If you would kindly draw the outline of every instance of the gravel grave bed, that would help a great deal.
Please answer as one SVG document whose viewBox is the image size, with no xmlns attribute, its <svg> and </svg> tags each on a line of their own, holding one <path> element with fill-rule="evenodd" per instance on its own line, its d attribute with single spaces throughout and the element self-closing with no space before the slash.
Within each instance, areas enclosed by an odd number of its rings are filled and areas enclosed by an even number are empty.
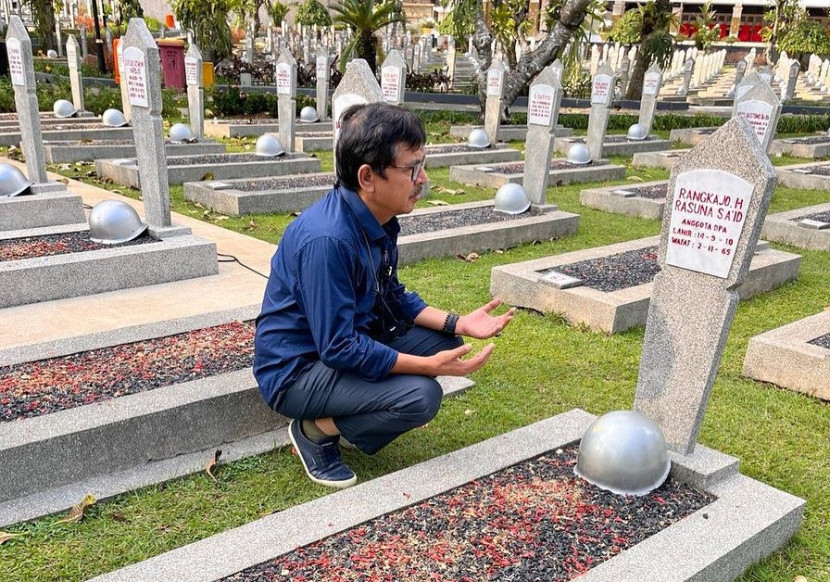
<svg viewBox="0 0 830 582">
<path fill-rule="evenodd" d="M 325 175 L 313 176 L 301 175 L 289 176 L 278 178 L 267 178 L 259 180 L 253 180 L 244 183 L 232 182 L 233 189 L 247 192 L 250 191 L 260 191 L 296 189 L 306 187 L 311 187 L 326 186 L 333 187 L 335 179 L 335 174 L 331 173 Z"/>
<path fill-rule="evenodd" d="M 266 162 L 278 163 L 289 159 L 285 157 L 276 157 L 260 156 L 255 154 L 239 153 L 233 153 L 229 154 L 199 155 L 185 157 L 179 156 L 168 157 L 168 167 L 179 166 L 208 165 L 237 163 Z"/>
<path fill-rule="evenodd" d="M 62 141 L 45 141 L 43 145 L 50 146 L 72 147 L 83 146 L 119 145 L 134 145 L 135 143 L 133 139 L 113 140 L 100 140 L 80 139 L 82 140 Z M 166 142 L 164 143 L 168 144 L 171 142 Z"/>
<path fill-rule="evenodd" d="M 464 152 L 483 152 L 500 151 L 496 148 L 477 148 L 464 144 L 437 144 L 433 145 L 428 145 L 424 148 L 426 155 Z"/>
<path fill-rule="evenodd" d="M 814 137 L 794 138 L 785 140 L 784 139 L 785 143 L 796 144 L 818 144 L 830 142 L 830 137 L 826 136 L 816 136 Z"/>
<path fill-rule="evenodd" d="M 419 234 L 447 229 L 490 223 L 502 222 L 539 215 L 539 211 L 528 210 L 519 214 L 511 214 L 495 211 L 492 205 L 483 207 L 451 210 L 416 216 L 403 216 L 398 218 L 401 228 L 400 236 Z"/>
<path fill-rule="evenodd" d="M 818 165 L 812 166 L 802 168 L 810 170 L 812 174 L 826 176 L 830 176 L 830 165 Z"/>
<path fill-rule="evenodd" d="M 278 125 L 278 119 L 270 118 L 261 118 L 259 119 L 241 119 L 219 120 L 212 120 L 207 123 L 218 125 Z"/>
<path fill-rule="evenodd" d="M 807 343 L 828 349 L 830 349 L 830 333 L 824 335 L 809 341 Z"/>
<path fill-rule="evenodd" d="M 625 190 L 635 192 L 637 197 L 651 199 L 665 199 L 667 196 L 667 192 L 668 184 L 653 185 L 653 186 L 633 188 L 624 187 L 618 188 L 621 190 Z"/>
<path fill-rule="evenodd" d="M 78 130 L 83 131 L 103 129 L 128 129 L 132 126 L 127 125 L 121 128 L 116 128 L 100 123 L 67 124 L 67 122 L 63 120 L 59 122 L 48 120 L 41 120 L 42 129 L 45 131 L 72 130 Z"/>
<path fill-rule="evenodd" d="M 565 265 L 561 265 L 541 273 L 556 272 L 580 279 L 586 287 L 605 292 L 612 292 L 650 282 L 660 270 L 657 260 L 657 247 L 653 246 L 612 255 L 607 257 L 587 260 Z"/>
<path fill-rule="evenodd" d="M 670 479 L 659 488 L 641 497 L 611 494 L 573 475 L 577 457 L 577 445 L 569 445 L 507 468 L 411 506 L 374 519 L 223 579 L 228 582 L 297 581 L 400 581 L 423 580 L 476 582 L 487 580 L 553 582 L 571 580 L 713 502 L 715 497 Z"/>
<path fill-rule="evenodd" d="M 66 254 L 126 246 L 131 246 L 159 242 L 158 240 L 146 233 L 131 241 L 114 245 L 110 245 L 89 241 L 89 231 L 77 232 L 0 240 L 0 262 Z"/>
<path fill-rule="evenodd" d="M 514 163 L 496 164 L 488 164 L 481 167 L 492 168 L 493 172 L 505 174 L 519 174 L 524 172 L 524 162 L 512 162 Z M 550 167 L 551 170 L 559 170 L 574 169 L 587 166 L 599 166 L 603 165 L 592 161 L 587 164 L 574 164 L 564 159 L 556 159 L 551 162 Z"/>
<path fill-rule="evenodd" d="M 189 332 L 60 357 L 0 367 L 0 422 L 8 422 L 73 408 L 116 397 L 137 393 L 246 368 L 252 366 L 254 326 L 252 322 L 235 322 Z"/>
<path fill-rule="evenodd" d="M 798 217 L 791 220 L 799 221 L 804 219 L 808 219 L 826 223 L 830 223 L 830 210 L 822 212 L 815 213 Z"/>
</svg>

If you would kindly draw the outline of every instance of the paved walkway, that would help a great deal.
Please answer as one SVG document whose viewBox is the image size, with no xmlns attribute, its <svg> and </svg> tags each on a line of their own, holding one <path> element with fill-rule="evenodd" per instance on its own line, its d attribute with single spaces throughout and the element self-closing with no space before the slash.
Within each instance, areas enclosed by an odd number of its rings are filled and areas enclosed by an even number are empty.
<svg viewBox="0 0 830 582">
<path fill-rule="evenodd" d="M 214 311 L 261 304 L 266 279 L 233 262 L 219 262 L 219 275 L 94 295 L 2 309 L 0 313 L 4 329 L 0 337 L 0 350 L 26 345 L 206 313 Z M 216 242 L 218 253 L 235 256 L 243 263 L 264 274 L 268 274 L 270 259 L 275 249 L 274 245 L 192 218 L 174 213 L 172 217 L 173 223 L 190 227 L 194 235 Z M 144 216 L 142 203 L 96 187 L 70 180 L 68 186 L 71 191 L 82 196 L 85 203 L 91 206 L 104 199 L 117 199 L 127 202 Z M 63 179 L 59 175 L 49 174 L 51 179 Z M 10 162 L 25 170 L 24 164 Z"/>
</svg>

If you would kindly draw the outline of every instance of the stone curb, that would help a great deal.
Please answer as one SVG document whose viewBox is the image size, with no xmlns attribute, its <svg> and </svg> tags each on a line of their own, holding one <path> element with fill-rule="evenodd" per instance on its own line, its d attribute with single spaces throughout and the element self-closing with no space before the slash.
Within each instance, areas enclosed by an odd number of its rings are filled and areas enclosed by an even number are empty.
<svg viewBox="0 0 830 582">
<path fill-rule="evenodd" d="M 596 164 L 581 166 L 567 169 L 551 170 L 549 174 L 549 186 L 556 186 L 582 182 L 598 182 L 624 179 L 625 167 L 608 164 L 601 160 Z M 450 180 L 474 186 L 494 188 L 498 188 L 507 183 L 523 184 L 524 179 L 524 173 L 508 174 L 500 173 L 496 167 L 489 168 L 485 165 L 464 165 L 450 167 Z"/>
<path fill-rule="evenodd" d="M 110 140 L 133 139 L 133 129 L 130 127 L 112 128 L 104 126 L 97 128 L 80 125 L 76 128 L 66 128 L 58 130 L 52 126 L 43 128 L 41 137 L 45 140 Z M 4 132 L 0 133 L 0 146 L 7 146 L 18 145 L 21 140 L 21 134 L 18 130 L 17 132 Z"/>
<path fill-rule="evenodd" d="M 91 161 L 104 158 L 123 158 L 136 156 L 136 148 L 134 144 L 97 144 L 93 142 L 76 142 L 68 141 L 59 141 L 43 142 L 46 163 L 50 164 L 65 163 L 71 163 L 81 161 Z M 168 156 L 219 154 L 226 153 L 226 146 L 220 143 L 203 141 L 198 143 L 182 144 L 165 143 L 165 153 Z"/>
<path fill-rule="evenodd" d="M 217 580 L 315 541 L 424 500 L 527 459 L 579 440 L 595 416 L 576 409 L 356 486 L 286 510 L 96 578 L 94 582 L 178 581 L 205 582 Z M 736 459 L 699 446 L 690 457 L 672 456 L 672 474 L 679 477 L 691 471 L 719 497 L 715 502 L 584 574 L 579 580 L 597 581 L 692 580 L 720 582 L 733 579 L 753 563 L 781 547 L 800 525 L 805 502 L 734 472 Z"/>
<path fill-rule="evenodd" d="M 86 223 L 82 197 L 68 191 L 64 187 L 63 191 L 19 195 L 11 198 L 5 197 L 0 198 L 0 238 L 16 238 L 8 231 L 15 231 L 72 224 Z"/>
<path fill-rule="evenodd" d="M 666 202 L 666 198 L 656 199 L 635 196 L 622 195 L 621 191 L 630 190 L 668 184 L 668 180 L 662 180 L 628 185 L 620 185 L 597 188 L 585 189 L 580 192 L 579 201 L 581 205 L 612 213 L 628 215 L 646 219 L 661 219 Z"/>
<path fill-rule="evenodd" d="M 830 228 L 815 229 L 802 226 L 795 219 L 803 216 L 830 211 L 830 202 L 817 205 L 769 215 L 766 218 L 762 229 L 761 236 L 768 239 L 806 249 L 830 251 Z M 825 177 L 829 188 L 830 186 L 830 177 Z"/>
</svg>

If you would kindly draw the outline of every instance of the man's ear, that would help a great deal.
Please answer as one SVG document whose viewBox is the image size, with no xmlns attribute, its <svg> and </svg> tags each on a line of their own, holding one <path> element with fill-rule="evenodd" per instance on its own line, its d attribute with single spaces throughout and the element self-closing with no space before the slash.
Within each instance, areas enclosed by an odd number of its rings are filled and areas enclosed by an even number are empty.
<svg viewBox="0 0 830 582">
<path fill-rule="evenodd" d="M 357 176 L 359 188 L 364 191 L 374 191 L 374 181 L 377 177 L 371 166 L 367 164 L 362 164 L 357 171 Z"/>
</svg>

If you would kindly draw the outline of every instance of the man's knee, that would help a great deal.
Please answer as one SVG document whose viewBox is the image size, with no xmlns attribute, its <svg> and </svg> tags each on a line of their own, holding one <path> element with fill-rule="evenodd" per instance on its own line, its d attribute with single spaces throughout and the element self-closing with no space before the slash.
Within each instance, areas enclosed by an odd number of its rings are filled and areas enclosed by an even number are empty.
<svg viewBox="0 0 830 582">
<path fill-rule="evenodd" d="M 417 425 L 423 424 L 433 419 L 437 413 L 440 407 L 443 395 L 443 391 L 438 381 L 430 377 L 416 377 L 416 381 L 406 407 L 407 414 L 413 417 L 413 421 Z"/>
</svg>

